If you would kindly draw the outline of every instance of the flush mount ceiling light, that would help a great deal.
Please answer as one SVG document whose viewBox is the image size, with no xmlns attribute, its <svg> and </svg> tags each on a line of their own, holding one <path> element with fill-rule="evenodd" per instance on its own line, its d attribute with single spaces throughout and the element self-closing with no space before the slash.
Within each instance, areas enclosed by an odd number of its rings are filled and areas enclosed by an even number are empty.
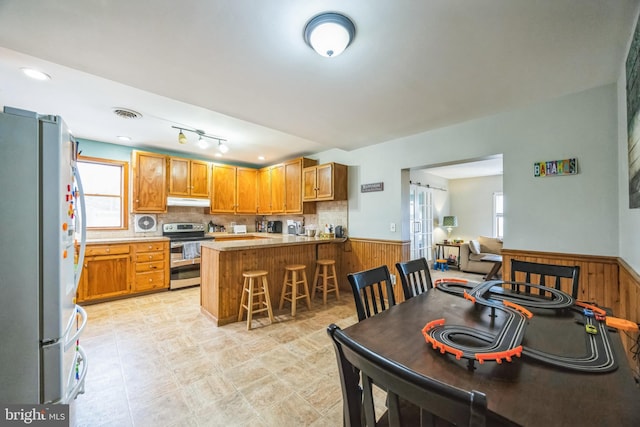
<svg viewBox="0 0 640 427">
<path fill-rule="evenodd" d="M 192 129 L 176 126 L 171 127 L 179 130 L 178 139 L 179 144 L 187 144 L 188 140 L 184 132 L 190 132 L 194 133 L 198 135 L 198 146 L 203 149 L 209 148 L 208 142 L 204 139 L 207 138 L 212 139 L 218 141 L 218 150 L 223 153 L 227 153 L 229 149 L 228 146 L 223 143 L 227 140 L 215 136 L 207 135 L 204 131 L 196 129 Z"/>
<path fill-rule="evenodd" d="M 51 80 L 51 76 L 41 71 L 31 68 L 23 67 L 25 68 L 21 68 L 21 71 L 27 76 L 33 79 L 42 81 Z"/>
<path fill-rule="evenodd" d="M 344 15 L 337 13 L 327 12 L 316 16 L 307 23 L 304 30 L 304 38 L 306 43 L 322 56 L 329 57 L 334 57 L 340 55 L 353 40 L 355 36 L 355 27 L 352 21 Z"/>
</svg>

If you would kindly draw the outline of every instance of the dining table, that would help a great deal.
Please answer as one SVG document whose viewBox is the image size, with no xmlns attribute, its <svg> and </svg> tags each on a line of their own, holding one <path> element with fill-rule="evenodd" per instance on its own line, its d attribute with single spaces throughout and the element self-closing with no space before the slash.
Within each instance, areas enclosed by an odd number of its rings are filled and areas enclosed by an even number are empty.
<svg viewBox="0 0 640 427">
<path fill-rule="evenodd" d="M 640 389 L 635 381 L 618 330 L 603 327 L 596 333 L 607 334 L 616 364 L 605 372 L 593 372 L 567 369 L 526 356 L 526 351 L 519 357 L 514 357 L 510 360 L 473 362 L 436 349 L 426 341 L 422 331 L 426 324 L 443 318 L 446 325 L 459 325 L 490 334 L 497 334 L 509 318 L 504 311 L 482 306 L 460 296 L 434 288 L 344 329 L 346 334 L 371 350 L 420 374 L 468 391 L 477 390 L 487 395 L 489 425 L 554 426 L 640 426 Z M 532 317 L 527 319 L 522 342 L 523 348 L 578 360 L 584 359 L 589 350 L 584 315 L 577 309 L 556 310 L 529 308 Z"/>
</svg>

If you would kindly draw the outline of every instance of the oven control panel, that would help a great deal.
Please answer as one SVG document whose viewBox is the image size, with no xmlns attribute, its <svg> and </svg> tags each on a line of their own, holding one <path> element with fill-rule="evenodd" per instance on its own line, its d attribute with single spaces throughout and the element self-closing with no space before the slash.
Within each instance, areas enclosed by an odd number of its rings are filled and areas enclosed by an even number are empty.
<svg viewBox="0 0 640 427">
<path fill-rule="evenodd" d="M 201 223 L 168 223 L 163 225 L 163 232 L 167 233 L 182 232 L 187 232 L 200 231 L 204 232 L 205 228 L 205 224 Z"/>
</svg>

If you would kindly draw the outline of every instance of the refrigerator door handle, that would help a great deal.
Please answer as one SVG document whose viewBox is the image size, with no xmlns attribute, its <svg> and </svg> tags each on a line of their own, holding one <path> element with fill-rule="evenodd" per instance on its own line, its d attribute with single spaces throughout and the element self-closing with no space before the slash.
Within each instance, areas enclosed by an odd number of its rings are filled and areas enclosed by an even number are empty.
<svg viewBox="0 0 640 427">
<path fill-rule="evenodd" d="M 82 322 L 73 335 L 73 336 L 69 337 L 64 344 L 64 351 L 66 352 L 70 347 L 74 345 L 82 333 L 87 323 L 88 318 L 85 310 L 80 306 L 76 304 L 76 312 L 77 310 L 76 319 L 78 315 L 82 315 Z M 67 333 L 65 336 L 69 334 Z"/>
<path fill-rule="evenodd" d="M 75 383 L 73 387 L 68 388 L 67 394 L 63 397 L 59 403 L 66 404 L 77 398 L 78 394 L 83 394 L 84 392 L 85 379 L 88 371 L 88 361 L 84 349 L 80 346 L 78 346 L 74 361 L 74 365 L 77 369 L 72 369 L 69 374 L 69 378 L 67 380 L 69 385 Z M 82 368 L 80 371 L 80 365 Z"/>
<path fill-rule="evenodd" d="M 75 286 L 74 293 L 77 292 L 85 256 L 86 242 L 86 207 L 84 194 L 81 177 L 78 170 L 77 165 L 73 165 L 72 170 L 78 185 L 79 198 L 80 202 L 80 215 L 81 225 L 80 223 L 81 239 L 78 260 L 75 270 Z"/>
</svg>

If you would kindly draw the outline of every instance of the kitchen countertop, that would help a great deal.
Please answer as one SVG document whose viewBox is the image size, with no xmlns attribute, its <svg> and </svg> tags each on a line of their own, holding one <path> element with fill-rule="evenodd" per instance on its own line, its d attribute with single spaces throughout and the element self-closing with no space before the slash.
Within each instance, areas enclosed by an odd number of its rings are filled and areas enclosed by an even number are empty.
<svg viewBox="0 0 640 427">
<path fill-rule="evenodd" d="M 274 233 L 249 233 L 243 234 L 221 233 L 209 233 L 209 235 L 224 237 L 230 237 L 234 239 L 220 242 L 212 241 L 203 242 L 200 246 L 220 251 L 230 251 L 271 247 L 275 247 L 293 245 L 319 244 L 328 243 L 343 243 L 347 238 L 326 238 L 310 237 L 294 235 Z M 241 236 L 250 237 L 244 239 Z"/>
</svg>

